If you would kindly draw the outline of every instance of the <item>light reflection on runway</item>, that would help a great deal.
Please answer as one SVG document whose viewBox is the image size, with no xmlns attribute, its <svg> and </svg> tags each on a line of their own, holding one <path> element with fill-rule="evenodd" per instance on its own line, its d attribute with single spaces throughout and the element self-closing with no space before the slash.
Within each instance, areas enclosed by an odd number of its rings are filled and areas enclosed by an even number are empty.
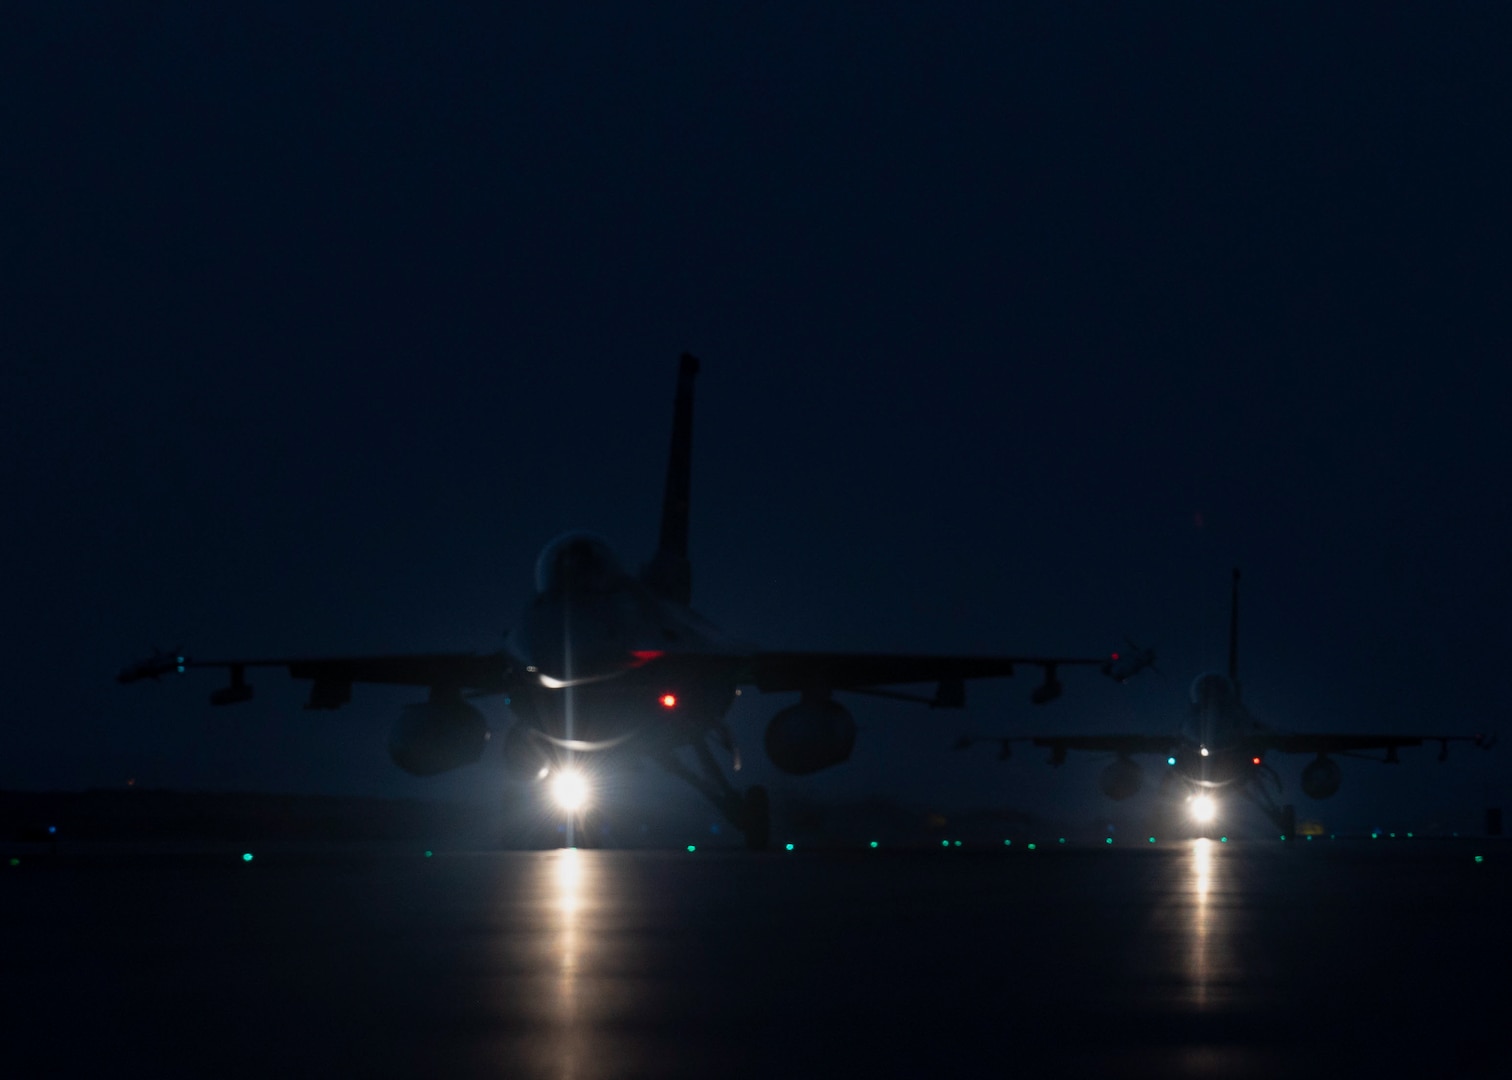
<svg viewBox="0 0 1512 1080">
<path fill-rule="evenodd" d="M 1209 903 L 1215 861 L 1212 841 L 1205 838 L 1193 840 L 1191 851 L 1191 937 L 1188 972 L 1192 982 L 1193 1002 L 1201 1008 L 1211 1004 L 1210 986 L 1213 970 L 1211 953 L 1214 947 L 1213 937 L 1222 931 L 1219 914 Z"/>
<path fill-rule="evenodd" d="M 580 1075 L 579 1053 L 583 1042 L 578 1031 L 580 993 L 579 974 L 579 916 L 583 893 L 589 886 L 584 880 L 591 877 L 574 847 L 555 853 L 555 875 L 559 904 L 559 922 L 557 940 L 560 962 L 556 991 L 556 1025 L 558 1029 L 560 1076 L 570 1078 Z"/>
<path fill-rule="evenodd" d="M 712 1077 L 926 1075 L 1167 1076 L 1512 1075 L 1497 1024 L 1508 999 L 1503 958 L 1512 944 L 1505 913 L 1512 862 L 1447 845 L 1413 854 L 1182 841 L 1136 850 L 777 854 L 589 851 L 477 852 L 432 857 L 260 855 L 258 861 L 60 862 L 43 872 L 15 872 L 0 893 L 1 1006 L 12 1027 L 55 1055 L 49 1075 L 104 1075 L 124 1053 L 162 1075 L 429 1075 L 590 1080 L 607 1076 Z M 91 1017 L 92 1039 L 77 1038 L 78 1016 Z"/>
<path fill-rule="evenodd" d="M 497 1054 L 502 1062 L 530 1061 L 531 1074 L 570 1080 L 612 1074 L 610 1063 L 624 1055 L 612 1045 L 612 1018 L 619 983 L 605 967 L 605 956 L 615 951 L 614 941 L 607 939 L 601 922 L 607 899 L 600 889 L 603 868 L 593 852 L 564 849 L 525 857 L 511 865 L 509 874 L 498 881 L 489 977 L 493 1014 L 498 1017 Z"/>
</svg>

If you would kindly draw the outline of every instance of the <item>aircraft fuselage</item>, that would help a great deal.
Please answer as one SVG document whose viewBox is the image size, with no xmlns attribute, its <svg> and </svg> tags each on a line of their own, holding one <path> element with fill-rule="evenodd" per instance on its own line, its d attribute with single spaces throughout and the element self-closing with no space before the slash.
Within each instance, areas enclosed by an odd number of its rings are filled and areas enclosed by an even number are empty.
<svg viewBox="0 0 1512 1080">
<path fill-rule="evenodd" d="M 576 532 L 549 543 L 538 564 L 537 593 L 527 604 L 520 634 L 509 647 L 528 676 L 510 698 L 511 712 L 534 736 L 556 748 L 578 752 L 626 751 L 653 754 L 693 742 L 723 720 L 737 694 L 738 658 L 746 649 L 688 608 L 665 599 L 623 569 L 602 539 Z M 709 663 L 710 656 L 730 655 L 728 667 Z"/>
<path fill-rule="evenodd" d="M 1175 767 L 1179 775 L 1194 787 L 1212 789 L 1247 781 L 1261 768 L 1260 756 L 1249 743 L 1247 736 L 1262 729 L 1241 702 L 1234 683 L 1220 674 L 1204 674 L 1195 680 L 1191 691 L 1192 711 L 1181 732 L 1181 744 L 1175 752 Z"/>
</svg>

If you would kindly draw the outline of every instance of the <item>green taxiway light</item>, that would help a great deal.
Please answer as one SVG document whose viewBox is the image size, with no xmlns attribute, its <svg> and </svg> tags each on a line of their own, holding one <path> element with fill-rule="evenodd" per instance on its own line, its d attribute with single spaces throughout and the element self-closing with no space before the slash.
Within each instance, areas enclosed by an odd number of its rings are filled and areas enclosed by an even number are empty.
<svg viewBox="0 0 1512 1080">
<path fill-rule="evenodd" d="M 1109 837 L 1105 839 L 1105 843 L 1109 845 L 1113 844 L 1113 838 Z"/>
<path fill-rule="evenodd" d="M 433 857 L 433 851 L 428 849 L 424 851 L 424 856 L 428 858 Z"/>
<path fill-rule="evenodd" d="M 1027 845 L 1028 849 L 1032 851 L 1036 849 L 1036 844 L 1031 842 Z"/>
<path fill-rule="evenodd" d="M 1484 857 L 1480 855 L 1476 855 L 1473 860 L 1477 863 L 1481 863 L 1484 861 Z M 12 859 L 12 865 L 17 865 L 17 860 Z"/>
<path fill-rule="evenodd" d="M 687 852 L 692 853 L 696 851 L 696 845 L 687 845 Z"/>
<path fill-rule="evenodd" d="M 953 842 L 954 846 L 958 847 L 962 846 L 962 841 L 957 840 Z"/>
<path fill-rule="evenodd" d="M 13 867 L 21 865 L 19 858 L 12 857 L 9 861 L 9 865 Z M 1479 857 L 1477 857 L 1477 861 L 1479 861 Z"/>
<path fill-rule="evenodd" d="M 1011 846 L 1013 840 L 1009 839 L 1004 839 L 1004 846 Z"/>
<path fill-rule="evenodd" d="M 785 845 L 785 850 L 790 851 L 794 851 L 794 846 L 791 842 Z"/>
<path fill-rule="evenodd" d="M 870 848 L 875 849 L 879 847 L 878 841 L 870 841 Z"/>
<path fill-rule="evenodd" d="M 248 852 L 243 854 L 242 858 L 244 862 L 251 862 L 254 857 L 252 853 Z"/>
<path fill-rule="evenodd" d="M 1175 757 L 1168 757 L 1167 762 L 1169 766 L 1173 766 L 1177 763 Z"/>
<path fill-rule="evenodd" d="M 1406 835 L 1407 838 L 1413 838 L 1414 835 L 1413 832 L 1407 832 Z"/>
<path fill-rule="evenodd" d="M 1227 836 L 1220 836 L 1220 842 L 1224 843 L 1228 842 Z"/>
<path fill-rule="evenodd" d="M 1281 841 L 1285 841 L 1288 837 L 1284 834 L 1280 834 L 1279 838 Z"/>
<path fill-rule="evenodd" d="M 1150 836 L 1147 841 L 1152 844 L 1156 843 L 1156 836 Z"/>
<path fill-rule="evenodd" d="M 1066 844 L 1066 839 L 1064 837 L 1060 837 L 1059 839 L 1058 837 L 1058 843 L 1062 844 Z"/>
</svg>

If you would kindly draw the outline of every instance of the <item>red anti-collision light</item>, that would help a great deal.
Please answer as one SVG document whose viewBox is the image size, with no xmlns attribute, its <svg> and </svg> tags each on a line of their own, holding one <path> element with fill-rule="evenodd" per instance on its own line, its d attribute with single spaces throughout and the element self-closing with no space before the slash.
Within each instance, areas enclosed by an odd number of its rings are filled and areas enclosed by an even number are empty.
<svg viewBox="0 0 1512 1080">
<path fill-rule="evenodd" d="M 664 693 L 659 699 L 660 704 L 665 708 L 670 709 L 676 707 L 678 700 L 675 694 L 671 693 Z"/>
<path fill-rule="evenodd" d="M 1252 763 L 1255 765 L 1261 765 L 1261 759 L 1258 755 L 1252 758 Z"/>
</svg>

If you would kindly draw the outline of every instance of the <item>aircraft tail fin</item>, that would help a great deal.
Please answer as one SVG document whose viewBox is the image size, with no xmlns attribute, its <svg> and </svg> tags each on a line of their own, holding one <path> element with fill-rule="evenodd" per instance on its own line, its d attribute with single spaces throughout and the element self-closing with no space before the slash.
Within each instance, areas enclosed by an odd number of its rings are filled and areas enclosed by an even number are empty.
<svg viewBox="0 0 1512 1080">
<path fill-rule="evenodd" d="M 677 603 L 686 604 L 691 600 L 691 567 L 688 557 L 688 546 L 694 382 L 700 366 L 696 357 L 684 352 L 680 360 L 674 407 L 673 428 L 666 476 L 659 543 L 656 552 L 643 570 L 642 577 L 651 587 Z"/>
<path fill-rule="evenodd" d="M 1228 678 L 1233 687 L 1237 696 L 1239 692 L 1238 663 L 1239 599 L 1240 569 L 1236 567 L 1232 570 L 1228 665 Z"/>
</svg>

